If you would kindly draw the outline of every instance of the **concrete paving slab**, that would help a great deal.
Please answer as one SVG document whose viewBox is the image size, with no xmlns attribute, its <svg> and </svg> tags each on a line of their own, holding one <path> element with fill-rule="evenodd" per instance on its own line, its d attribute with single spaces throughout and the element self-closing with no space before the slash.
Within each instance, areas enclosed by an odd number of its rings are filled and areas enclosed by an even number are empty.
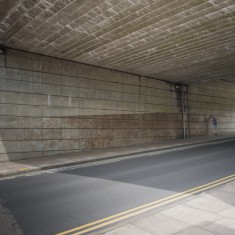
<svg viewBox="0 0 235 235">
<path fill-rule="evenodd" d="M 232 181 L 232 184 L 226 185 L 222 187 L 221 187 L 217 189 L 221 191 L 225 191 L 225 193 L 228 189 L 233 191 L 230 192 L 232 193 L 235 193 L 235 183 L 234 185 Z"/>
<path fill-rule="evenodd" d="M 207 197 L 210 196 L 223 201 L 224 202 L 235 205 L 235 194 L 233 193 L 223 191 L 219 190 L 215 190 L 215 191 L 210 192 L 206 194 L 205 193 L 205 197 L 209 198 Z"/>
<path fill-rule="evenodd" d="M 11 171 L 12 170 L 6 169 L 0 169 L 1 173 L 1 175 L 8 175 Z"/>
<path fill-rule="evenodd" d="M 132 225 L 127 225 L 122 227 L 121 227 L 106 233 L 103 234 L 105 235 L 151 235 L 151 234 L 139 228 Z"/>
<path fill-rule="evenodd" d="M 63 162 L 64 164 L 71 163 L 78 163 L 82 161 L 88 161 L 93 159 L 95 158 L 89 157 L 84 156 L 83 158 L 79 160 L 78 157 L 71 157 L 73 156 L 66 158 L 58 158 L 57 161 L 59 162 Z"/>
<path fill-rule="evenodd" d="M 189 201 L 186 203 L 185 204 L 185 205 L 193 208 L 202 210 L 204 211 L 217 213 L 229 207 L 231 205 L 227 203 L 226 203 L 221 200 L 217 200 L 216 198 L 210 199 L 212 198 L 205 198 L 202 196 Z"/>
<path fill-rule="evenodd" d="M 214 233 L 209 232 L 199 228 L 195 227 L 190 227 L 180 232 L 175 234 L 176 235 L 214 235 Z"/>
<path fill-rule="evenodd" d="M 8 162 L 10 163 L 5 163 L 5 168 L 6 166 L 9 171 L 14 173 L 26 171 L 30 171 L 35 170 L 40 168 L 37 167 L 32 165 L 26 164 L 16 163 Z"/>
<path fill-rule="evenodd" d="M 220 218 L 221 218 L 221 216 L 216 214 L 200 210 L 196 209 L 187 206 L 181 205 L 177 205 L 179 206 L 175 206 L 160 213 L 162 214 L 181 221 L 198 227 L 202 227 Z"/>
<path fill-rule="evenodd" d="M 226 185 L 226 186 L 235 188 L 235 182 L 231 182 L 230 184 Z"/>
<path fill-rule="evenodd" d="M 151 216 L 137 222 L 133 223 L 136 226 L 154 235 L 167 235 L 174 234 L 190 226 L 189 224 L 185 223 L 180 221 L 166 216 L 161 214 L 158 214 Z"/>
<path fill-rule="evenodd" d="M 223 216 L 228 217 L 235 220 L 235 206 L 230 206 L 230 207 L 220 212 L 219 211 L 219 215 Z"/>
<path fill-rule="evenodd" d="M 7 167 L 14 168 L 18 168 L 19 165 L 23 165 L 21 163 L 17 162 L 4 162 L 3 165 Z"/>
<path fill-rule="evenodd" d="M 227 218 L 222 218 L 210 224 L 206 225 L 203 229 L 207 231 L 211 232 L 217 235 L 235 235 L 235 220 L 234 220 Z"/>
<path fill-rule="evenodd" d="M 4 165 L 0 165 L 0 171 L 8 169 L 10 169 Z"/>
<path fill-rule="evenodd" d="M 227 192 L 235 194 L 235 184 L 234 186 L 230 185 L 232 186 L 228 186 L 218 189 L 220 191 Z"/>
</svg>

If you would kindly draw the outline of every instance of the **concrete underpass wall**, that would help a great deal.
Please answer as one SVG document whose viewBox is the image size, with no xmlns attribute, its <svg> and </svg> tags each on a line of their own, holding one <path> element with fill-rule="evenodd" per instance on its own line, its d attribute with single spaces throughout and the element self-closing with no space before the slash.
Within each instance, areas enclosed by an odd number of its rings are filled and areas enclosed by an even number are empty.
<svg viewBox="0 0 235 235">
<path fill-rule="evenodd" d="M 175 85 L 148 78 L 71 62 L 39 55 L 7 49 L 6 56 L 1 56 L 0 61 L 0 161 L 13 160 L 67 153 L 96 148 L 103 148 L 153 142 L 165 139 L 172 139 L 182 137 L 182 129 L 180 95 L 176 92 Z"/>
<path fill-rule="evenodd" d="M 195 84 L 189 86 L 189 92 L 188 96 L 189 110 L 190 130 L 191 136 L 211 135 L 213 134 L 212 121 L 208 116 L 216 116 L 218 123 L 218 129 L 220 134 L 235 133 L 235 83 L 230 82 L 221 80 L 216 80 L 208 82 Z"/>
</svg>

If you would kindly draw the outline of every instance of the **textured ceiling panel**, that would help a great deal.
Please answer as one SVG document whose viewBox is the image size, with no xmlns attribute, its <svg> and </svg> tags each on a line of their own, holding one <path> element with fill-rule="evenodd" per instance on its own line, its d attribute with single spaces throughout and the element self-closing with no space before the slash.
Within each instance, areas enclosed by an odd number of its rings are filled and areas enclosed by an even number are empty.
<svg viewBox="0 0 235 235">
<path fill-rule="evenodd" d="M 235 80 L 235 65 L 234 48 L 235 24 L 234 20 L 235 10 L 235 0 L 229 0 L 23 0 L 7 1 L 3 0 L 3 8 L 1 8 L 0 43 L 5 46 L 65 59 L 148 76 L 163 80 L 186 83 L 214 79 L 222 79 Z"/>
</svg>

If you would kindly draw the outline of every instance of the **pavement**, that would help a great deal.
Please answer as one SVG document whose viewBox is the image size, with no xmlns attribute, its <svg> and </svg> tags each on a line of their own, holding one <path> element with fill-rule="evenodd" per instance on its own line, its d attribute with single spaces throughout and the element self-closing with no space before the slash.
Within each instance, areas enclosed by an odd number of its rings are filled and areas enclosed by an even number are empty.
<svg viewBox="0 0 235 235">
<path fill-rule="evenodd" d="M 112 158 L 122 157 L 139 154 L 145 154 L 151 152 L 164 150 L 174 148 L 200 144 L 204 144 L 215 141 L 235 138 L 235 134 L 231 135 L 207 136 L 187 139 L 183 139 L 171 140 L 160 143 L 155 143 L 135 145 L 115 148 L 101 149 L 71 153 L 67 154 L 59 155 L 55 155 L 47 157 L 36 158 L 23 160 L 15 161 L 4 162 L 0 163 L 0 177 L 12 175 L 22 174 L 54 168 L 63 167 L 72 165 L 85 163 L 94 161 L 107 159 Z"/>
<path fill-rule="evenodd" d="M 100 234 L 107 235 L 235 235 L 235 181 L 234 181 L 227 184 L 205 192 L 195 196 L 191 196 L 190 199 L 185 200 L 173 205 L 169 206 L 160 212 L 154 213 L 143 218 L 134 220 L 124 225 L 107 232 Z"/>
</svg>

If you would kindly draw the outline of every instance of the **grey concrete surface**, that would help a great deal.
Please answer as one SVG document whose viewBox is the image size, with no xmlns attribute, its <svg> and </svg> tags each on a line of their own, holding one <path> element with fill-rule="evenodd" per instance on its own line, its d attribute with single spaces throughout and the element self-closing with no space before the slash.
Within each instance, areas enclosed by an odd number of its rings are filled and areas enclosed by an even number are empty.
<svg viewBox="0 0 235 235">
<path fill-rule="evenodd" d="M 235 133 L 235 83 L 219 80 L 203 83 L 195 83 L 188 85 L 182 102 L 182 90 L 177 84 L 132 74 L 110 70 L 41 55 L 11 49 L 7 49 L 5 55 L 0 55 L 0 162 L 34 158 L 76 152 L 85 150 L 125 146 L 136 144 L 150 143 L 183 137 L 182 108 L 184 102 L 185 130 L 186 137 L 213 135 L 213 128 L 210 117 L 214 114 L 217 118 L 219 135 Z"/>
<path fill-rule="evenodd" d="M 164 80 L 179 82 L 190 82 L 200 80 L 207 80 L 224 79 L 233 81 L 234 77 L 234 38 L 233 24 L 234 4 L 232 0 L 187 1 L 183 0 L 173 1 L 133 0 L 111 1 L 102 0 L 90 1 L 63 0 L 57 1 L 47 1 L 43 0 L 35 1 L 30 0 L 20 1 L 3 0 L 2 4 L 0 21 L 0 44 L 9 47 L 70 60 L 138 74 Z"/>
</svg>

